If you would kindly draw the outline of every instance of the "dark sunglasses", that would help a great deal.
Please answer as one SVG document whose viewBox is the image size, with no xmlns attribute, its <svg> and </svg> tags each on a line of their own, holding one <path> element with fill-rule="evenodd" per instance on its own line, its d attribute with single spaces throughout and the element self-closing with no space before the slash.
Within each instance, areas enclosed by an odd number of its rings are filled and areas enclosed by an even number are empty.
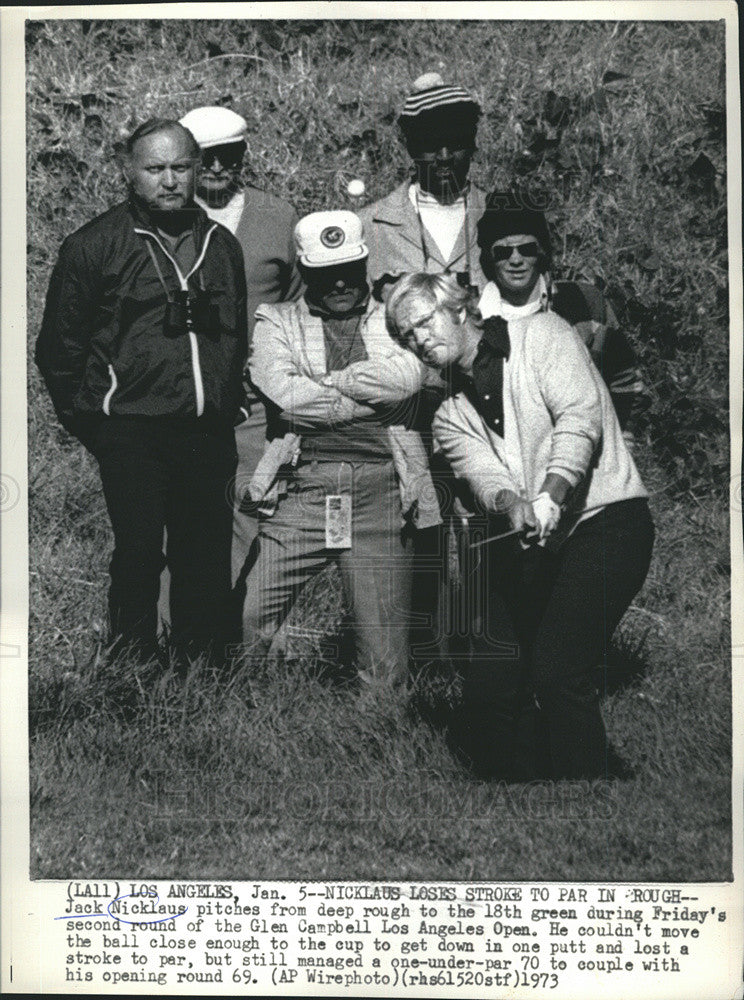
<svg viewBox="0 0 744 1000">
<path fill-rule="evenodd" d="M 245 144 L 241 143 L 231 143 L 207 148 L 202 151 L 202 166 L 208 170 L 217 159 L 224 168 L 231 168 L 239 166 L 242 162 L 245 151 Z"/>
<path fill-rule="evenodd" d="M 499 262 L 508 260 L 515 250 L 524 258 L 537 258 L 541 253 L 539 245 L 536 241 L 530 241 L 525 243 L 510 246 L 500 245 L 494 245 L 491 249 L 491 254 L 494 261 Z"/>
</svg>

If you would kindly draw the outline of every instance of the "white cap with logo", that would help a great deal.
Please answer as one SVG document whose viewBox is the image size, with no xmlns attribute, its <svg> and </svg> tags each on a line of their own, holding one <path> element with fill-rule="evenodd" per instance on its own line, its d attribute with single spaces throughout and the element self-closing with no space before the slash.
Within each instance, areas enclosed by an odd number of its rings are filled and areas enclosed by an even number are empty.
<svg viewBox="0 0 744 1000">
<path fill-rule="evenodd" d="M 335 210 L 311 213 L 300 220 L 294 230 L 294 238 L 300 263 L 307 267 L 324 267 L 363 259 L 368 256 L 368 249 L 365 243 L 362 222 L 353 212 L 345 210 Z"/>
<path fill-rule="evenodd" d="M 245 119 L 235 112 L 227 108 L 219 106 L 206 106 L 193 109 L 186 114 L 179 120 L 180 124 L 191 131 L 199 146 L 204 149 L 214 146 L 245 141 L 248 127 Z"/>
</svg>

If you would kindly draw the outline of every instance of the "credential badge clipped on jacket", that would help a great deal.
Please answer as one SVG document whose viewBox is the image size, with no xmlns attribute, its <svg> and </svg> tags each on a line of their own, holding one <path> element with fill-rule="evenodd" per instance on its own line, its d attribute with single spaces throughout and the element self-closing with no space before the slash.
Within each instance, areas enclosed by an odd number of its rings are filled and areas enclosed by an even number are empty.
<svg viewBox="0 0 744 1000">
<path fill-rule="evenodd" d="M 325 497 L 325 519 L 326 549 L 351 549 L 352 541 L 351 533 L 352 521 L 351 495 L 347 494 L 332 494 Z"/>
</svg>

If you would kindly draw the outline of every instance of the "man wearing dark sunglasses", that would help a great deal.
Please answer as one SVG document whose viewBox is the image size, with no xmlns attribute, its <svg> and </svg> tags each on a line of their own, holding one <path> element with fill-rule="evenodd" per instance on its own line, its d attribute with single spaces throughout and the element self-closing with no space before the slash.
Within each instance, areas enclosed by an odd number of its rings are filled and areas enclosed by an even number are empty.
<svg viewBox="0 0 744 1000">
<path fill-rule="evenodd" d="M 230 109 L 218 106 L 206 106 L 193 109 L 180 120 L 194 135 L 201 149 L 201 168 L 197 179 L 196 200 L 206 211 L 209 217 L 223 224 L 237 237 L 243 252 L 246 282 L 249 341 L 252 337 L 256 309 L 262 304 L 296 300 L 300 295 L 301 281 L 297 268 L 293 234 L 298 217 L 290 204 L 270 194 L 244 184 L 242 175 L 247 146 L 248 124 L 243 117 Z M 233 584 L 245 576 L 254 554 L 253 543 L 257 536 L 258 523 L 255 511 L 248 501 L 243 502 L 248 484 L 263 453 L 266 437 L 266 419 L 264 408 L 246 382 L 246 396 L 242 412 L 243 420 L 235 429 L 238 453 L 233 528 L 232 563 Z"/>
<path fill-rule="evenodd" d="M 619 326 L 612 307 L 598 288 L 586 282 L 553 280 L 551 239 L 544 213 L 524 206 L 516 193 L 494 192 L 489 197 L 489 206 L 479 222 L 477 232 L 482 270 L 488 279 L 479 303 L 479 309 L 484 319 L 503 314 L 503 303 L 508 295 L 511 310 L 518 309 L 529 312 L 549 308 L 573 325 L 582 337 L 607 385 L 627 444 L 632 447 L 633 437 L 626 425 L 644 390 L 635 353 Z"/>
<path fill-rule="evenodd" d="M 523 235 L 518 234 L 498 241 L 491 247 L 491 253 L 500 286 L 509 289 L 513 299 L 527 301 L 536 281 L 538 273 L 537 263 L 542 251 L 538 242 Z"/>
</svg>

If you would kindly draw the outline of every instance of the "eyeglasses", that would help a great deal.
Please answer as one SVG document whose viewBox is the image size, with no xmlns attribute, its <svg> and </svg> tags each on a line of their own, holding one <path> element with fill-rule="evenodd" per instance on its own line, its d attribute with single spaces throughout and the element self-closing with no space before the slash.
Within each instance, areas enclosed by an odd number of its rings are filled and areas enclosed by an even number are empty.
<svg viewBox="0 0 744 1000">
<path fill-rule="evenodd" d="M 508 261 L 515 249 L 522 258 L 537 258 L 541 252 L 539 244 L 535 241 L 532 241 L 524 243 L 510 246 L 504 245 L 492 245 L 491 252 L 492 257 L 495 262 Z"/>
</svg>

